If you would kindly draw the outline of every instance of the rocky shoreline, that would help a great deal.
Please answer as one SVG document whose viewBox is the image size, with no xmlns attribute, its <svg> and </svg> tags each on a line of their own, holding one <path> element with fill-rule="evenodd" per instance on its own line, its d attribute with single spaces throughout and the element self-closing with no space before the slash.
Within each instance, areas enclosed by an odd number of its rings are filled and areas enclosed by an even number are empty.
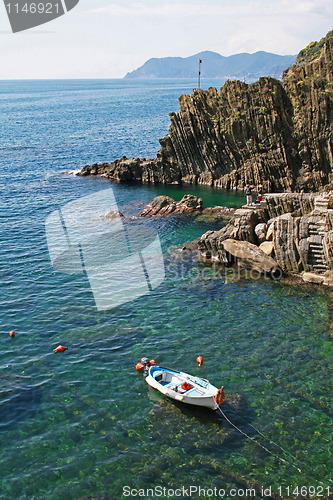
<svg viewBox="0 0 333 500">
<path fill-rule="evenodd" d="M 186 213 L 230 219 L 228 224 L 218 231 L 207 231 L 196 243 L 203 260 L 229 265 L 234 263 L 275 278 L 284 274 L 301 275 L 304 281 L 333 286 L 333 205 L 329 193 L 333 180 L 333 30 L 319 42 L 312 43 L 298 55 L 296 63 L 284 72 L 282 82 L 271 78 L 263 78 L 251 85 L 236 81 L 228 81 L 219 91 L 213 87 L 206 91 L 195 89 L 193 94 L 180 96 L 180 112 L 170 114 L 169 134 L 160 140 L 161 148 L 154 159 L 122 158 L 113 162 L 85 166 L 78 176 L 98 175 L 115 182 L 158 184 L 201 184 L 227 189 L 243 189 L 247 184 L 262 185 L 266 194 L 260 205 L 246 206 L 233 212 L 224 207 L 203 209 L 202 200 L 188 194 L 178 203 L 165 196 L 157 197 L 140 213 L 141 217 Z"/>
<path fill-rule="evenodd" d="M 197 216 L 217 217 L 228 223 L 218 231 L 208 231 L 195 241 L 183 245 L 183 252 L 198 252 L 200 260 L 229 266 L 235 264 L 242 268 L 247 269 L 274 279 L 289 275 L 299 276 L 306 282 L 333 286 L 333 194 L 281 193 L 265 195 L 264 200 L 259 204 L 246 205 L 238 209 L 230 209 L 223 207 L 203 208 L 202 200 L 193 195 L 186 194 L 179 203 L 167 196 L 157 196 L 138 215 L 142 217 L 155 217 L 182 214 L 191 214 Z"/>
<path fill-rule="evenodd" d="M 240 266 L 257 271 L 275 278 L 284 274 L 300 275 L 304 281 L 308 282 L 333 286 L 333 204 L 332 196 L 328 194 L 308 194 L 282 193 L 265 195 L 265 200 L 259 207 L 251 206 L 236 210 L 230 222 L 219 231 L 208 231 L 198 241 L 198 248 L 203 258 L 209 261 L 225 264 L 231 264 L 237 262 Z"/>
<path fill-rule="evenodd" d="M 192 95 L 182 95 L 179 100 L 181 110 L 177 113 L 170 113 L 169 133 L 160 140 L 161 148 L 154 159 L 123 158 L 109 163 L 86 165 L 78 175 L 100 175 L 116 182 L 136 182 L 152 184 L 178 184 L 182 183 L 214 186 L 225 189 L 244 189 L 246 184 L 263 185 L 265 192 L 321 191 L 325 185 L 333 181 L 333 30 L 325 38 L 300 52 L 295 65 L 286 70 L 281 81 L 268 77 L 248 85 L 239 81 L 227 81 L 220 90 L 212 88 L 206 91 L 195 89 Z"/>
</svg>

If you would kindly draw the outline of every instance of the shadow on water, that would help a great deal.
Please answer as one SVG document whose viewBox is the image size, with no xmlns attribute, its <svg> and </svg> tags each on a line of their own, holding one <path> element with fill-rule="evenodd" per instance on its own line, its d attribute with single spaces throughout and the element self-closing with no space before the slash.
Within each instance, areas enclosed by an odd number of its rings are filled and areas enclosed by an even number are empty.
<svg viewBox="0 0 333 500">
<path fill-rule="evenodd" d="M 0 391 L 0 432 L 17 427 L 22 421 L 35 416 L 39 410 L 42 396 L 42 389 L 38 386 L 27 383 L 27 378 L 16 375 L 12 375 L 2 371 L 0 375 L 1 390 Z"/>
<path fill-rule="evenodd" d="M 187 405 L 159 394 L 153 388 L 149 388 L 150 399 L 156 403 L 150 411 L 151 420 L 154 431 L 154 439 L 170 444 L 178 441 L 183 447 L 187 445 L 188 449 L 202 447 L 202 449 L 224 447 L 235 449 L 247 438 L 228 423 L 219 410 L 214 410 L 203 407 Z M 235 394 L 227 396 L 221 408 L 228 419 L 250 437 L 255 438 L 257 434 L 251 423 L 255 418 L 255 412 L 248 404 L 246 399 L 242 395 Z"/>
</svg>

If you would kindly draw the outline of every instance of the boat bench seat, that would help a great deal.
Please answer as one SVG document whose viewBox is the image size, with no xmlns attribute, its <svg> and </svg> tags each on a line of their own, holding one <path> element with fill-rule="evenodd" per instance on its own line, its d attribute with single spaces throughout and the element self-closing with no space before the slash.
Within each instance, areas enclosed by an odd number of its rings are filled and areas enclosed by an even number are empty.
<svg viewBox="0 0 333 500">
<path fill-rule="evenodd" d="M 191 388 L 190 390 L 186 391 L 186 395 L 193 397 L 198 397 L 202 396 L 202 393 L 198 391 L 195 387 Z"/>
</svg>

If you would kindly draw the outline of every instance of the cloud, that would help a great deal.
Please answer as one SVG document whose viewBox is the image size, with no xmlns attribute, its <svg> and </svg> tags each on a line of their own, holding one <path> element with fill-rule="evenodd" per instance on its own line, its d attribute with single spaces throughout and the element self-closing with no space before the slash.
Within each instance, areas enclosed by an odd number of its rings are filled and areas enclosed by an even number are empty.
<svg viewBox="0 0 333 500">
<path fill-rule="evenodd" d="M 281 15 L 286 16 L 296 14 L 308 14 L 315 13 L 319 15 L 324 16 L 333 14 L 333 2 L 326 0 L 296 0 L 292 2 L 288 0 L 256 0 L 244 2 L 219 4 L 210 3 L 208 4 L 201 4 L 183 2 L 179 3 L 161 3 L 153 5 L 149 5 L 145 3 L 136 3 L 126 6 L 114 4 L 88 10 L 87 12 L 91 14 L 108 14 L 114 16 L 184 16 L 187 18 L 199 16 L 205 17 L 216 16 L 246 16 L 250 14 L 251 17 L 260 16 L 270 16 Z"/>
<path fill-rule="evenodd" d="M 202 3 L 197 0 L 188 1 L 172 0 L 153 2 L 145 0 L 138 2 L 129 2 L 121 5 L 116 3 L 90 9 L 88 14 L 112 20 L 120 26 L 129 26 L 134 37 L 140 36 L 141 52 L 146 52 L 148 57 L 161 57 L 168 55 L 188 55 L 207 49 L 229 55 L 239 52 L 252 52 L 263 50 L 284 54 L 295 54 L 312 40 L 322 37 L 331 28 L 330 21 L 333 16 L 333 1 L 326 0 L 229 0 L 218 3 L 214 0 Z M 150 40 L 154 40 L 153 47 Z M 172 35 L 169 33 L 172 26 Z M 148 44 L 150 53 L 148 56 Z"/>
<path fill-rule="evenodd" d="M 1 78 L 104 77 L 120 77 L 136 68 L 152 57 L 180 56 L 185 57 L 206 50 L 218 52 L 226 56 L 241 52 L 254 52 L 262 50 L 280 54 L 296 54 L 311 41 L 320 39 L 332 28 L 333 10 L 333 0 L 157 0 L 84 0 L 71 15 L 64 16 L 53 23 L 54 33 L 40 33 L 35 29 L 36 36 L 6 34 L 1 36 L 2 46 L 0 73 Z M 8 29 L 8 19 L 0 15 L 0 30 Z"/>
</svg>

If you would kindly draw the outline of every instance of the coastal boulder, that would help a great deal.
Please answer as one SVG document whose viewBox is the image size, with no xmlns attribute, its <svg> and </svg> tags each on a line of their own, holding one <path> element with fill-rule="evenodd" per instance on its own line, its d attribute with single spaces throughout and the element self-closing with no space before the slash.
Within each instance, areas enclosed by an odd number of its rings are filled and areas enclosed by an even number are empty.
<svg viewBox="0 0 333 500">
<path fill-rule="evenodd" d="M 299 272 L 303 270 L 303 263 L 300 255 L 298 242 L 299 238 L 299 223 L 300 217 L 294 217 L 290 214 L 284 214 L 277 218 L 273 224 L 273 240 L 275 256 L 278 265 L 286 272 Z"/>
<path fill-rule="evenodd" d="M 273 232 L 274 226 L 273 222 L 276 220 L 274 219 L 273 221 L 269 221 L 267 224 L 266 239 L 266 241 L 272 241 L 273 239 Z"/>
<path fill-rule="evenodd" d="M 274 245 L 272 241 L 264 241 L 259 247 L 259 249 L 263 251 L 265 254 L 270 256 L 273 257 L 274 251 Z"/>
<path fill-rule="evenodd" d="M 186 194 L 178 203 L 169 196 L 162 195 L 158 196 L 151 201 L 143 211 L 141 211 L 139 215 L 143 217 L 157 215 L 166 215 L 172 213 L 177 214 L 187 212 L 202 211 L 203 200 L 202 199 L 190 194 Z"/>
<path fill-rule="evenodd" d="M 323 275 L 311 272 L 305 272 L 302 274 L 302 278 L 304 282 L 315 284 L 323 284 L 325 280 L 325 278 Z"/>
<path fill-rule="evenodd" d="M 265 223 L 259 223 L 255 228 L 255 233 L 257 237 L 260 244 L 264 242 L 266 239 L 266 233 L 267 227 Z"/>
<path fill-rule="evenodd" d="M 198 247 L 204 258 L 210 259 L 222 263 L 228 263 L 223 245 L 224 240 L 230 239 L 244 241 L 248 241 L 256 245 L 258 241 L 255 231 L 255 227 L 262 221 L 256 211 L 244 208 L 246 209 L 237 209 L 228 224 L 218 231 L 209 231 L 200 237 L 198 244 Z"/>
<path fill-rule="evenodd" d="M 195 195 L 187 194 L 183 196 L 183 197 L 176 205 L 176 211 L 179 213 L 183 212 L 187 212 L 201 209 L 203 205 L 203 201 L 202 198 L 197 198 Z"/>
<path fill-rule="evenodd" d="M 228 239 L 223 242 L 224 251 L 226 251 L 227 255 L 232 257 L 231 261 L 234 260 L 244 268 L 254 270 L 262 274 L 268 274 L 274 277 L 282 277 L 282 272 L 277 263 L 273 258 L 269 256 L 258 247 L 250 242 Z"/>
<path fill-rule="evenodd" d="M 160 215 L 167 213 L 170 213 L 174 211 L 176 207 L 176 202 L 170 196 L 161 195 L 154 198 L 140 214 L 142 217 L 155 215 L 159 214 Z"/>
</svg>

